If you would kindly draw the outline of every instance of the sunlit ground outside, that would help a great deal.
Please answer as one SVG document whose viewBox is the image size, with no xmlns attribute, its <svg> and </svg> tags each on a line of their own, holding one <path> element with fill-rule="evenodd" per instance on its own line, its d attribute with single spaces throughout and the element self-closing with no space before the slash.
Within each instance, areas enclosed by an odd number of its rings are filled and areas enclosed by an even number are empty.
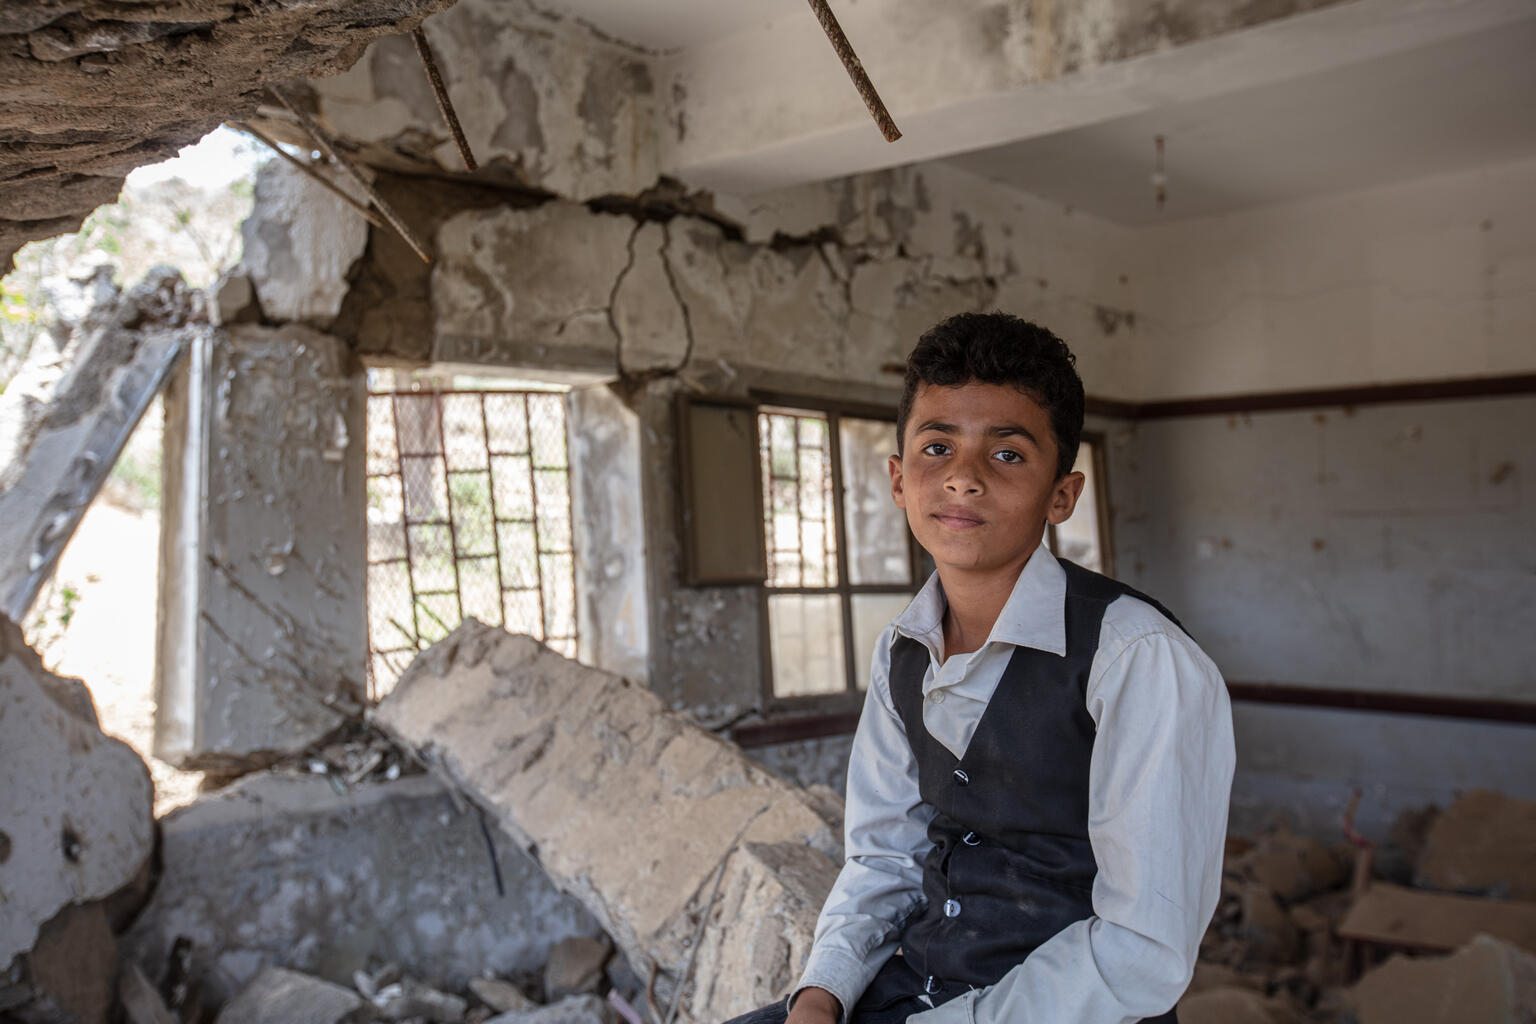
<svg viewBox="0 0 1536 1024">
<path fill-rule="evenodd" d="M 51 670 L 83 679 L 91 690 L 104 730 L 130 743 L 148 763 L 156 786 L 156 815 L 192 800 L 202 774 L 181 771 L 152 757 L 161 461 L 161 405 L 155 401 L 62 556 L 52 583 L 42 591 L 24 628 Z M 0 282 L 0 392 L 31 355 L 43 357 L 49 331 L 80 290 L 70 280 L 87 277 L 100 265 L 114 266 L 116 283 L 129 288 L 156 264 L 174 265 L 192 287 L 206 288 L 241 257 L 239 226 L 251 210 L 255 170 L 267 154 L 253 141 L 221 127 L 171 161 L 134 171 L 117 202 L 92 212 L 78 233 L 33 243 L 18 251 L 15 270 Z"/>
</svg>

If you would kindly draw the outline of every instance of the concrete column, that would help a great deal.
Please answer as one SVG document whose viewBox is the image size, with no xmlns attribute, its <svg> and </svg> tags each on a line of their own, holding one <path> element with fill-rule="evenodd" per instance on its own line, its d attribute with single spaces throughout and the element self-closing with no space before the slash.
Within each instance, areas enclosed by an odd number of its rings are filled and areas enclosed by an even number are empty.
<svg viewBox="0 0 1536 1024">
<path fill-rule="evenodd" d="M 267 328 L 240 324 L 198 343 L 167 393 L 155 754 L 184 767 L 223 771 L 261 764 L 311 743 L 343 720 L 337 709 L 358 705 L 365 694 L 365 401 L 363 372 L 343 342 L 301 325 Z"/>
</svg>

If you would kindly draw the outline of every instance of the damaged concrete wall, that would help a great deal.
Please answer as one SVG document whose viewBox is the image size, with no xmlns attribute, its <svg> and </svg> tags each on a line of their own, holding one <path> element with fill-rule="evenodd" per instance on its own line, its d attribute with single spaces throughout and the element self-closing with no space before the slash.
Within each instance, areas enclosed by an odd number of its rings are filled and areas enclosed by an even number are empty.
<svg viewBox="0 0 1536 1024">
<path fill-rule="evenodd" d="M 422 775 L 337 793 L 328 777 L 266 774 L 252 776 L 161 819 L 163 876 L 148 906 L 124 938 L 125 951 L 152 977 L 158 977 L 178 936 L 192 940 L 192 978 L 207 1005 L 218 1005 L 242 988 L 263 966 L 278 965 L 311 973 L 351 987 L 354 972 L 390 962 L 405 964 L 420 981 L 457 990 L 482 973 L 520 977 L 538 972 L 556 943 L 569 936 L 598 934 L 598 925 L 578 902 L 555 891 L 537 864 L 494 826 L 495 863 L 475 810 L 457 803 L 439 783 Z"/>
<path fill-rule="evenodd" d="M 1530 470 L 1528 437 L 1536 430 L 1536 398 L 1499 398 L 1142 422 L 1110 443 L 1120 573 L 1176 610 L 1231 680 L 1453 696 L 1535 700 L 1529 667 L 1535 654 L 1528 627 L 1536 611 L 1531 565 L 1536 564 L 1536 496 L 1524 481 Z M 1237 705 L 1240 773 L 1233 820 L 1247 828 L 1241 809 L 1277 805 L 1314 810 L 1321 828 L 1336 830 L 1337 814 L 1355 784 L 1372 794 L 1361 814 L 1390 822 L 1394 810 L 1478 785 L 1529 795 L 1536 768 L 1528 729 L 1484 723 Z"/>
<path fill-rule="evenodd" d="M 10 270 L 12 253 L 27 241 L 74 230 L 92 209 L 115 198 L 128 170 L 170 157 L 228 119 L 244 118 L 254 111 L 268 84 L 333 74 L 352 65 L 369 42 L 386 33 L 409 32 L 422 17 L 447 6 L 452 0 L 332 0 L 262 4 L 254 8 L 218 0 L 155 0 L 125 4 L 104 0 L 8 3 L 0 17 L 0 240 L 0 275 Z"/>
<path fill-rule="evenodd" d="M 160 617 L 157 650 L 156 755 L 173 763 L 219 770 L 266 761 L 279 752 L 300 749 L 341 722 L 337 708 L 357 707 L 364 697 L 364 397 L 362 372 L 344 343 L 298 324 L 276 328 L 236 324 L 193 348 L 192 357 L 167 394 Z"/>
</svg>

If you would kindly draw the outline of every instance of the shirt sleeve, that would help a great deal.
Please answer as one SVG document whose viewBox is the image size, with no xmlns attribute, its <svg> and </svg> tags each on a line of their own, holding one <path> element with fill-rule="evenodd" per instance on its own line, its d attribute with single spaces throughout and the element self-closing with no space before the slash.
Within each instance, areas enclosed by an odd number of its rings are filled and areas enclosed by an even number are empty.
<svg viewBox="0 0 1536 1024">
<path fill-rule="evenodd" d="M 840 1001 L 846 1015 L 896 948 L 904 921 L 921 905 L 922 860 L 929 846 L 926 829 L 934 811 L 920 800 L 916 762 L 890 695 L 888 665 L 894 629 L 889 626 L 876 644 L 867 695 L 851 750 L 845 810 L 845 863 L 821 911 L 808 961 L 795 993 L 810 985 L 827 990 Z"/>
<path fill-rule="evenodd" d="M 1095 915 L 1065 928 L 990 987 L 972 991 L 937 1008 L 907 1018 L 911 1024 L 1128 1024 L 1169 1011 L 1190 982 L 1201 938 L 1218 901 L 1230 789 L 1235 759 L 1229 699 L 1219 671 L 1184 634 L 1159 630 L 1100 651 L 1087 686 L 1087 706 L 1098 727 L 1090 769 L 1089 836 L 1099 868 L 1091 894 Z"/>
</svg>

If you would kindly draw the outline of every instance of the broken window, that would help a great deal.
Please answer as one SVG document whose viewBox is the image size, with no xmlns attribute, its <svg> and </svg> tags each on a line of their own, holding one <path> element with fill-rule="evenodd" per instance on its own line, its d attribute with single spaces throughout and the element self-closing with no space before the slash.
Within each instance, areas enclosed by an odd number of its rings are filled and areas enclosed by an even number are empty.
<svg viewBox="0 0 1536 1024">
<path fill-rule="evenodd" d="M 836 410 L 762 406 L 758 413 L 759 464 L 762 477 L 762 521 L 767 559 L 765 607 L 769 696 L 774 699 L 831 696 L 863 689 L 868 685 L 869 653 L 882 628 L 910 601 L 916 578 L 913 546 L 903 513 L 890 500 L 886 459 L 897 450 L 894 418 Z"/>
<path fill-rule="evenodd" d="M 1048 527 L 1046 542 L 1052 552 L 1091 570 L 1109 575 L 1114 573 L 1109 531 L 1107 486 L 1104 465 L 1104 437 L 1098 434 L 1084 433 L 1073 468 L 1085 476 L 1084 488 L 1072 517 L 1062 524 Z"/>
<path fill-rule="evenodd" d="M 439 641 L 467 617 L 532 636 L 571 658 L 578 654 L 565 395 L 561 390 L 431 390 L 371 391 L 368 402 L 368 611 L 370 696 L 377 699 L 389 690 L 418 651 Z"/>
</svg>

